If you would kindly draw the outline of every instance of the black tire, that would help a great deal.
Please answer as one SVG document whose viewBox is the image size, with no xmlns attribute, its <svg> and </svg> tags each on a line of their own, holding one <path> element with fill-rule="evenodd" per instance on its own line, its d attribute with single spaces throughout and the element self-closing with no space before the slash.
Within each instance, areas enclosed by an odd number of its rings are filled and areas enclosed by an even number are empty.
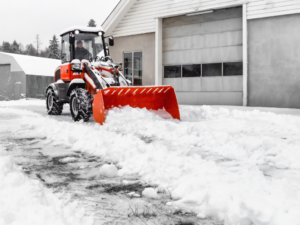
<svg viewBox="0 0 300 225">
<path fill-rule="evenodd" d="M 47 91 L 46 100 L 46 107 L 48 115 L 61 115 L 61 114 L 63 110 L 63 103 L 61 103 L 57 102 L 57 98 L 52 88 L 51 88 Z"/>
<path fill-rule="evenodd" d="M 75 88 L 75 89 L 71 91 L 70 98 L 70 110 L 74 121 L 78 121 L 82 120 L 86 123 L 89 119 L 92 113 L 92 108 L 91 97 L 87 90 L 86 90 L 82 88 Z"/>
</svg>

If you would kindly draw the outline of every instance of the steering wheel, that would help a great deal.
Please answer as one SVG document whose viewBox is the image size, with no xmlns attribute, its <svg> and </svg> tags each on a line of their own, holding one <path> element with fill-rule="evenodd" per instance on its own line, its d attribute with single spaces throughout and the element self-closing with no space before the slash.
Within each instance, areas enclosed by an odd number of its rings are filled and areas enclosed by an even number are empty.
<svg viewBox="0 0 300 225">
<path fill-rule="evenodd" d="M 104 56 L 106 57 L 102 56 L 100 59 L 100 61 L 107 62 L 109 59 L 112 63 L 113 62 L 112 58 L 109 56 Z M 99 57 L 98 56 L 98 58 L 99 58 Z"/>
<path fill-rule="evenodd" d="M 94 62 L 98 61 L 103 61 L 101 60 L 102 58 L 101 56 L 101 59 L 98 55 L 97 55 L 94 60 L 96 61 Z"/>
<path fill-rule="evenodd" d="M 91 53 L 87 53 L 86 56 L 85 54 L 83 58 L 86 59 L 88 59 L 90 63 L 91 62 L 93 61 L 93 57 Z"/>
</svg>

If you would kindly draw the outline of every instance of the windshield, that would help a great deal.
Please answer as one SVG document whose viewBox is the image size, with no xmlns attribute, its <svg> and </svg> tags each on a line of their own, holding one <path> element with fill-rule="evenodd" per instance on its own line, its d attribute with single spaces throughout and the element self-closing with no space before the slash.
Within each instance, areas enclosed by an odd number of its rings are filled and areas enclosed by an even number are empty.
<svg viewBox="0 0 300 225">
<path fill-rule="evenodd" d="M 89 60 L 91 57 L 94 58 L 102 52 L 102 53 L 104 57 L 103 45 L 102 36 L 101 36 L 94 34 L 88 34 L 83 33 L 75 35 L 75 44 L 74 42 L 75 49 L 75 59 L 79 59 L 80 60 L 85 59 Z"/>
</svg>

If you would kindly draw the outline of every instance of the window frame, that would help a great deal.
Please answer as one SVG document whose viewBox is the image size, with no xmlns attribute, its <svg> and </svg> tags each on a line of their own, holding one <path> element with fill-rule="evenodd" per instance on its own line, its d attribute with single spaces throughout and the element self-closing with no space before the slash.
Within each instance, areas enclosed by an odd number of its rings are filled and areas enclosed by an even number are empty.
<svg viewBox="0 0 300 225">
<path fill-rule="evenodd" d="M 131 64 L 132 72 L 132 78 L 131 83 L 132 81 L 132 86 L 135 86 L 134 81 L 134 53 L 138 53 L 141 52 L 142 54 L 142 78 L 143 76 L 143 68 L 144 62 L 143 51 L 141 50 L 137 50 L 133 51 L 123 51 L 123 59 L 124 75 L 127 80 L 125 73 L 125 54 L 127 53 L 131 53 L 132 55 L 132 66 Z M 143 83 L 143 78 L 142 81 Z"/>
<path fill-rule="evenodd" d="M 244 75 L 243 72 L 244 72 L 243 69 L 244 66 L 243 61 L 232 61 L 230 62 L 223 62 L 223 73 L 223 77 L 227 77 L 238 76 L 243 76 Z M 229 64 L 230 63 L 241 63 L 242 67 L 242 74 L 236 75 L 224 75 L 225 74 L 224 71 L 225 73 L 224 68 L 224 64 Z"/>
<path fill-rule="evenodd" d="M 241 63 L 243 67 L 244 66 L 243 61 L 227 61 L 225 62 L 204 63 L 199 63 L 181 64 L 167 64 L 163 65 L 163 79 L 183 78 L 196 78 L 199 76 L 195 77 L 184 77 L 183 74 L 183 66 L 188 65 L 200 65 L 200 78 L 204 77 L 208 78 L 213 77 L 225 77 L 240 76 L 244 76 L 243 72 L 242 70 L 242 74 L 238 75 L 224 75 L 224 64 L 229 63 Z M 217 76 L 203 76 L 203 65 L 205 65 L 206 64 L 221 64 L 221 75 Z M 180 77 L 165 77 L 165 67 L 169 67 L 167 66 L 181 66 L 181 68 L 180 73 L 181 71 Z"/>
<path fill-rule="evenodd" d="M 164 65 L 163 68 L 163 79 L 171 79 L 178 78 L 182 78 L 182 64 L 174 64 L 170 65 Z M 178 77 L 165 77 L 165 67 L 170 67 L 171 66 L 180 66 L 180 76 Z"/>
</svg>

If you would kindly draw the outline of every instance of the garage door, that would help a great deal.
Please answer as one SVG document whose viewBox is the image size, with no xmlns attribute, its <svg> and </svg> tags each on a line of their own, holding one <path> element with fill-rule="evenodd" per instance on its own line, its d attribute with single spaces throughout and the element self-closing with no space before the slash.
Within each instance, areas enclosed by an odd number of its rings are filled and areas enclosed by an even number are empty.
<svg viewBox="0 0 300 225">
<path fill-rule="evenodd" d="M 0 64 L 0 101 L 6 100 L 10 100 L 12 95 L 11 84 L 11 71 L 10 69 L 11 65 L 9 64 Z"/>
<path fill-rule="evenodd" d="M 217 10 L 198 15 L 186 15 L 177 17 L 167 18 L 163 20 L 163 64 L 164 68 L 163 85 L 172 85 L 175 89 L 179 104 L 191 104 L 196 105 L 207 104 L 230 105 L 242 105 L 242 82 L 243 78 L 242 47 L 242 7 Z"/>
</svg>

